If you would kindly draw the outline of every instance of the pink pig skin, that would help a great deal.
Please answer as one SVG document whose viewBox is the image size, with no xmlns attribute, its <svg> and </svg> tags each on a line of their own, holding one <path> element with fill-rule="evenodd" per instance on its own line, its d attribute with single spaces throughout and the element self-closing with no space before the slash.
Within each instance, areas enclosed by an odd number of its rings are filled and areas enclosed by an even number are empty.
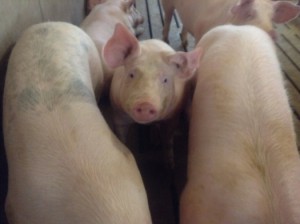
<svg viewBox="0 0 300 224">
<path fill-rule="evenodd" d="M 90 12 L 93 8 L 99 4 L 101 4 L 108 1 L 114 1 L 112 0 L 86 0 L 86 3 L 88 12 Z M 126 3 L 133 2 L 135 5 L 136 1 L 134 0 L 119 0 L 117 1 L 121 1 L 125 3 L 128 2 Z"/>
<path fill-rule="evenodd" d="M 24 32 L 18 41 L 11 54 L 9 61 L 4 90 L 3 119 L 4 140 L 9 170 L 8 194 L 6 200 L 6 213 L 11 224 L 110 224 L 122 224 L 126 223 L 141 224 L 151 224 L 151 219 L 145 189 L 135 161 L 131 153 L 116 137 L 108 127 L 98 107 L 96 99 L 100 96 L 103 83 L 103 73 L 97 49 L 92 40 L 79 28 L 68 23 L 51 22 L 34 25 Z"/>
<path fill-rule="evenodd" d="M 245 26 L 223 25 L 211 30 L 203 36 L 197 46 L 203 49 L 203 55 L 196 75 L 197 81 L 192 103 L 189 136 L 187 183 L 181 196 L 180 209 L 180 224 L 218 224 L 222 223 L 239 224 L 243 223 L 260 224 L 300 224 L 300 162 L 293 123 L 292 114 L 284 84 L 283 77 L 272 39 L 263 31 L 254 26 Z"/>
<path fill-rule="evenodd" d="M 180 111 L 184 102 L 186 86 L 189 79 L 193 76 L 198 64 L 201 53 L 199 49 L 189 52 L 176 52 L 168 45 L 162 41 L 154 39 L 150 40 L 139 41 L 120 24 L 118 24 L 113 35 L 104 48 L 103 53 L 103 57 L 109 66 L 116 69 L 112 81 L 110 95 L 111 101 L 116 113 L 115 122 L 119 134 L 124 141 L 126 131 L 122 131 L 122 128 L 127 129 L 127 124 L 134 122 L 142 124 L 147 124 L 171 118 Z"/>
<path fill-rule="evenodd" d="M 102 52 L 103 47 L 114 32 L 114 28 L 117 23 L 123 24 L 131 33 L 139 34 L 144 31 L 137 26 L 143 23 L 143 17 L 140 12 L 136 10 L 133 0 L 106 0 L 98 1 L 100 0 L 92 1 L 90 0 L 89 3 L 92 10 L 89 14 L 80 25 L 83 30 L 88 34 L 95 43 L 101 58 Z M 105 91 L 108 91 L 110 85 L 111 77 L 113 73 L 112 69 L 107 68 L 105 63 L 102 63 L 104 69 L 105 87 Z M 103 62 L 102 57 L 101 60 Z"/>
<path fill-rule="evenodd" d="M 273 38 L 277 38 L 272 26 L 272 23 L 282 23 L 287 22 L 297 17 L 300 12 L 300 7 L 291 2 L 282 1 L 260 0 L 182 0 L 162 0 L 163 7 L 165 12 L 165 22 L 163 30 L 163 38 L 167 43 L 170 24 L 174 10 L 175 8 L 180 16 L 183 25 L 183 29 L 181 34 L 182 44 L 185 49 L 187 48 L 187 32 L 191 33 L 194 36 L 197 43 L 202 36 L 209 30 L 214 27 L 220 25 L 225 24 L 246 25 L 244 24 L 254 25 L 261 28 L 270 34 Z"/>
</svg>

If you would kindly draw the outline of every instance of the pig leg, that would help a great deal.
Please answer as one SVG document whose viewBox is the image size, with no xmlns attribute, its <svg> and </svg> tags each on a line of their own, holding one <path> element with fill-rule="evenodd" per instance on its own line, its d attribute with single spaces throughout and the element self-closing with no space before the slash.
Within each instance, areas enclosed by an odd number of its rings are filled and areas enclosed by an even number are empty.
<svg viewBox="0 0 300 224">
<path fill-rule="evenodd" d="M 140 13 L 136 8 L 134 1 L 124 1 L 123 4 L 123 9 L 125 14 L 129 14 L 131 16 L 132 20 L 132 24 L 135 29 L 136 27 L 144 22 L 144 18 L 143 17 Z"/>
<path fill-rule="evenodd" d="M 131 13 L 134 23 L 133 27 L 134 25 L 134 27 L 138 27 L 138 25 L 143 24 L 144 20 L 144 18 L 136 8 L 133 4 L 131 7 Z"/>
<path fill-rule="evenodd" d="M 138 37 L 144 33 L 144 28 L 140 26 L 139 25 L 136 29 L 135 27 L 135 36 Z"/>
<path fill-rule="evenodd" d="M 134 4 L 133 4 L 130 9 L 130 11 L 133 21 L 133 27 L 135 32 L 135 36 L 138 37 L 142 34 L 143 34 L 144 30 L 145 29 L 141 26 L 140 25 L 144 23 L 144 18 L 136 8 Z"/>
<path fill-rule="evenodd" d="M 139 25 L 143 24 L 144 20 L 144 18 L 138 10 L 137 10 L 134 2 L 131 2 L 133 3 L 129 6 L 129 13 L 132 19 L 132 22 L 135 34 L 136 37 L 140 36 L 144 31 L 144 28 L 141 26 Z"/>
<path fill-rule="evenodd" d="M 164 20 L 163 32 L 162 33 L 163 37 L 163 41 L 166 41 L 164 42 L 169 43 L 168 36 L 170 28 L 170 25 L 175 8 L 173 4 L 172 5 L 173 1 L 167 0 L 162 0 L 162 3 L 165 15 Z"/>
<path fill-rule="evenodd" d="M 180 35 L 182 46 L 185 51 L 187 51 L 188 42 L 187 38 L 188 34 L 188 32 L 184 26 L 183 25 Z"/>
</svg>

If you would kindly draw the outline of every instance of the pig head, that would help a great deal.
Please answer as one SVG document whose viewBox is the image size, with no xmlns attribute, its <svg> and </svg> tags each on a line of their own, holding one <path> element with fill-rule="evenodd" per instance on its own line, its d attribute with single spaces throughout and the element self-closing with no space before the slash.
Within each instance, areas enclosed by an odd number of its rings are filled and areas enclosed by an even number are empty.
<svg viewBox="0 0 300 224">
<path fill-rule="evenodd" d="M 112 81 L 110 95 L 111 101 L 115 109 L 126 113 L 129 118 L 138 123 L 145 124 L 170 118 L 175 113 L 178 111 L 183 101 L 186 83 L 193 76 L 198 64 L 201 53 L 199 49 L 189 52 L 175 52 L 170 46 L 159 40 L 146 40 L 140 42 L 122 26 L 118 24 L 112 37 L 105 46 L 103 52 L 103 57 L 107 65 L 112 68 L 117 68 L 113 76 Z"/>
</svg>

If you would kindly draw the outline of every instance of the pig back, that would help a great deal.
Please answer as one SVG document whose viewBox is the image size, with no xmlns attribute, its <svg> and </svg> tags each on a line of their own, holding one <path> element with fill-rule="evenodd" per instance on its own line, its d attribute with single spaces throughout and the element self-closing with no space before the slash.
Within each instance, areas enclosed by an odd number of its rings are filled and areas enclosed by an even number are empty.
<svg viewBox="0 0 300 224">
<path fill-rule="evenodd" d="M 122 145 L 110 131 L 98 108 L 96 99 L 101 92 L 103 79 L 102 70 L 98 53 L 94 44 L 88 36 L 80 29 L 70 24 L 57 22 L 50 22 L 32 26 L 21 37 L 13 50 L 9 62 L 4 92 L 4 138 L 9 170 L 9 180 L 8 193 L 6 201 L 6 212 L 11 223 L 103 223 L 138 223 L 151 223 L 147 204 L 147 200 L 143 184 L 134 159 L 128 149 Z M 136 212 L 137 215 L 127 216 Z"/>
<path fill-rule="evenodd" d="M 42 125 L 39 119 L 34 119 L 33 115 L 46 116 L 52 118 L 45 112 L 53 112 L 53 114 L 58 114 L 58 107 L 65 106 L 71 103 L 83 103 L 87 102 L 92 105 L 96 105 L 96 98 L 95 93 L 100 95 L 103 77 L 98 54 L 94 44 L 86 34 L 77 27 L 68 23 L 52 22 L 35 25 L 26 30 L 17 43 L 13 50 L 9 60 L 5 83 L 4 94 L 4 123 L 5 135 L 14 134 L 14 121 L 17 125 L 24 121 L 28 122 L 29 127 Z M 25 128 L 23 125 L 21 129 Z"/>
<path fill-rule="evenodd" d="M 300 170 L 291 111 L 279 64 L 273 43 L 267 34 L 259 29 L 252 26 L 239 26 L 226 25 L 213 29 L 205 34 L 198 44 L 205 51 L 198 71 L 196 88 L 193 100 L 189 134 L 188 177 L 188 181 L 181 199 L 182 224 L 196 219 L 199 223 L 284 223 L 288 220 L 292 223 L 296 223 L 299 218 L 297 210 L 299 206 L 298 199 L 300 194 L 298 189 L 300 181 L 299 176 Z"/>
</svg>

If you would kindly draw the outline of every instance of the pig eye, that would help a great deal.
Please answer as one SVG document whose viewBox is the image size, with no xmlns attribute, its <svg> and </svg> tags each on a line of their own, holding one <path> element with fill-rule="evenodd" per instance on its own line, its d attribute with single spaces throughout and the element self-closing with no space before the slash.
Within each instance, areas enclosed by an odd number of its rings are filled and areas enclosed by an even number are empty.
<svg viewBox="0 0 300 224">
<path fill-rule="evenodd" d="M 167 77 L 166 79 L 165 77 L 163 80 L 163 83 L 167 83 L 168 81 Z"/>
<path fill-rule="evenodd" d="M 129 77 L 132 79 L 135 77 L 133 73 L 129 73 Z"/>
</svg>

